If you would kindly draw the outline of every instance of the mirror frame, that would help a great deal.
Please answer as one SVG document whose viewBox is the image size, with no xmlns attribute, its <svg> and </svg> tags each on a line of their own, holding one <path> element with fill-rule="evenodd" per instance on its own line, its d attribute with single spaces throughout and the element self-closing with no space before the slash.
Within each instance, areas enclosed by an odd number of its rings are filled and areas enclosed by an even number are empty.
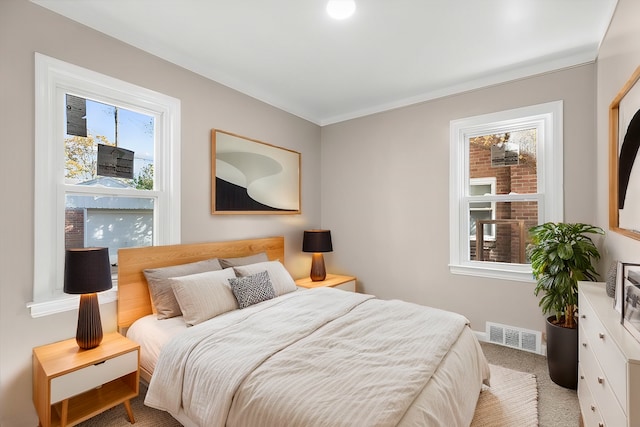
<svg viewBox="0 0 640 427">
<path fill-rule="evenodd" d="M 620 132 L 619 113 L 620 104 L 626 95 L 640 78 L 640 65 L 634 72 L 615 97 L 611 103 L 609 109 L 609 229 L 613 231 L 636 240 L 640 240 L 640 232 L 620 227 L 619 220 L 618 197 L 619 183 L 619 179 L 618 175 L 619 171 L 619 146 L 618 144 Z"/>
</svg>

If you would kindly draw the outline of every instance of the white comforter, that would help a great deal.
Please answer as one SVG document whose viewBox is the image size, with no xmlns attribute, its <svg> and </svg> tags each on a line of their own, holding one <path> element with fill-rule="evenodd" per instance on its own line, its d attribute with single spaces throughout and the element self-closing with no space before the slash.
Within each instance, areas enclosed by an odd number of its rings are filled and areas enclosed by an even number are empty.
<svg viewBox="0 0 640 427">
<path fill-rule="evenodd" d="M 468 322 L 462 315 L 399 301 L 382 301 L 371 296 L 325 288 L 295 292 L 249 308 L 235 311 L 193 327 L 168 343 L 161 352 L 144 404 L 176 414 L 183 413 L 198 426 L 395 426 L 400 423 Z"/>
</svg>

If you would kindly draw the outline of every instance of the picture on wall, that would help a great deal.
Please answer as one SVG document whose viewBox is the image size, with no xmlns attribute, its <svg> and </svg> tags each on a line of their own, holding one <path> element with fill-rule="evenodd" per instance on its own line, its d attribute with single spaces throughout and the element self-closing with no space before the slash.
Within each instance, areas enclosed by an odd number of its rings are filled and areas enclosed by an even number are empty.
<svg viewBox="0 0 640 427">
<path fill-rule="evenodd" d="M 640 239 L 640 185 L 640 160 L 638 160 L 640 144 L 640 85 L 636 83 L 640 77 L 640 67 L 638 67 L 631 77 L 616 96 L 609 107 L 610 127 L 610 229 L 636 239 Z"/>
<path fill-rule="evenodd" d="M 300 177 L 301 153 L 213 128 L 211 137 L 212 153 L 212 214 L 297 214 L 301 213 L 300 202 Z"/>
<path fill-rule="evenodd" d="M 626 329 L 640 342 L 640 265 L 623 264 L 622 305 L 622 322 Z"/>
</svg>

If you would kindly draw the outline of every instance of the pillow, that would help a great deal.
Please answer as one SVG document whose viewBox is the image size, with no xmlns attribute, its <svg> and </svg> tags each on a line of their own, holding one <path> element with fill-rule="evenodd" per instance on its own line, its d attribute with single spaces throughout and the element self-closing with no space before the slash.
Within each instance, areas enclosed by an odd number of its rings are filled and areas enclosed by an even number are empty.
<svg viewBox="0 0 640 427">
<path fill-rule="evenodd" d="M 208 271 L 212 271 L 223 270 L 217 258 L 210 259 L 191 263 L 153 269 L 142 270 L 147 280 L 152 301 L 155 307 L 158 319 L 164 319 L 179 316 L 182 314 L 168 278 L 177 277 Z"/>
<path fill-rule="evenodd" d="M 248 276 L 263 271 L 267 271 L 276 295 L 278 296 L 297 290 L 295 282 L 281 262 L 277 261 L 268 261 L 242 266 L 234 267 L 236 274 L 241 277 L 244 276 Z"/>
<path fill-rule="evenodd" d="M 235 278 L 235 274 L 232 268 L 222 270 L 205 272 L 169 279 L 172 288 L 187 325 L 192 326 L 210 319 L 223 313 L 237 309 L 238 305 L 227 279 Z"/>
<path fill-rule="evenodd" d="M 256 263 L 269 261 L 268 257 L 266 252 L 256 254 L 252 255 L 243 257 L 229 258 L 223 258 L 219 259 L 220 263 L 223 268 L 242 266 Z"/>
<path fill-rule="evenodd" d="M 233 293 L 239 305 L 240 309 L 245 308 L 258 303 L 275 298 L 275 293 L 267 271 L 263 271 L 258 273 L 241 277 L 236 277 L 228 279 Z"/>
</svg>

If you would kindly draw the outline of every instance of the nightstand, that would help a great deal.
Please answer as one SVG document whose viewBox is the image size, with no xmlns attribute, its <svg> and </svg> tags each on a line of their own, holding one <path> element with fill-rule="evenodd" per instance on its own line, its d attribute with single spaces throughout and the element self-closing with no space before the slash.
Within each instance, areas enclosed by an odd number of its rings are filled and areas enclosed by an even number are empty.
<svg viewBox="0 0 640 427">
<path fill-rule="evenodd" d="M 96 348 L 85 350 L 80 349 L 74 339 L 68 340 L 33 348 L 33 400 L 42 427 L 75 425 L 123 402 L 131 424 L 135 422 L 129 401 L 139 394 L 139 345 L 117 333 L 104 334 L 103 342 Z"/>
<path fill-rule="evenodd" d="M 319 287 L 332 287 L 348 291 L 356 292 L 356 277 L 339 275 L 327 274 L 325 280 L 321 281 L 312 281 L 310 277 L 306 277 L 295 281 L 296 285 L 308 289 Z"/>
</svg>

